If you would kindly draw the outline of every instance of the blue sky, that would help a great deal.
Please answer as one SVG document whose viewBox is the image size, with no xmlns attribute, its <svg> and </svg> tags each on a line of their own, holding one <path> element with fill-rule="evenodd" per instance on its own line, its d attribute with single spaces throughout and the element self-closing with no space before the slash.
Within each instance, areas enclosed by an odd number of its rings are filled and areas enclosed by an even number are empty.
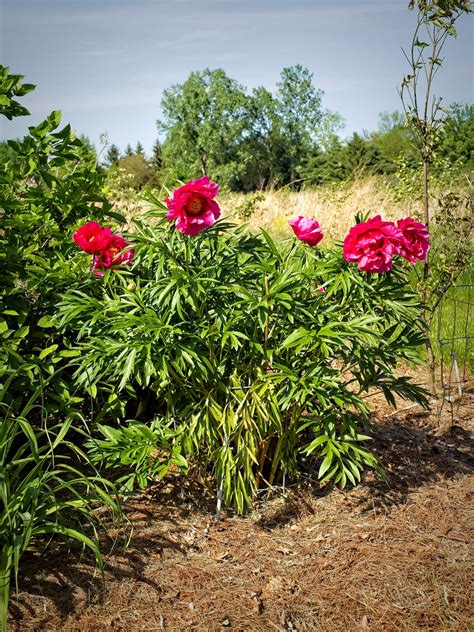
<svg viewBox="0 0 474 632">
<path fill-rule="evenodd" d="M 39 87 L 24 100 L 33 116 L 2 123 L 1 138 L 21 136 L 29 125 L 37 123 L 53 109 L 62 109 L 63 119 L 98 145 L 100 133 L 105 132 L 122 150 L 129 141 L 133 146 L 139 140 L 148 152 L 157 136 L 155 123 L 160 114 L 160 102 L 163 90 L 173 84 L 183 82 L 191 71 L 220 67 L 249 89 L 261 84 L 274 91 L 282 67 L 301 63 L 314 73 L 315 86 L 324 90 L 323 106 L 341 113 L 347 122 L 342 135 L 376 127 L 380 111 L 401 109 L 397 88 L 408 68 L 400 47 L 408 47 L 416 16 L 407 10 L 408 0 L 0 0 L 0 42 L 2 63 Z M 445 62 L 436 80 L 435 92 L 447 102 L 474 102 L 474 34 L 472 17 L 463 17 L 458 24 L 458 38 L 446 43 Z"/>
</svg>

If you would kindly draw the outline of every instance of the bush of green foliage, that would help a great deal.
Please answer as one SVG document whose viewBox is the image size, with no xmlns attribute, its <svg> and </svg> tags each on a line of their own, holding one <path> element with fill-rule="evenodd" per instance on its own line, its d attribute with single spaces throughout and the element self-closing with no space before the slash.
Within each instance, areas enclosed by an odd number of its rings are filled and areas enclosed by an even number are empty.
<svg viewBox="0 0 474 632">
<path fill-rule="evenodd" d="M 72 380 L 68 365 L 74 353 L 69 342 L 49 327 L 49 316 L 68 287 L 77 281 L 79 267 L 75 269 L 69 255 L 71 230 L 82 218 L 111 212 L 107 201 L 98 195 L 103 177 L 84 143 L 77 138 L 69 125 L 59 130 L 60 112 L 53 112 L 39 125 L 31 127 L 23 140 L 9 141 L 0 172 L 0 523 L 0 613 L 2 630 L 6 630 L 8 598 L 12 578 L 17 576 L 22 554 L 39 538 L 55 536 L 76 540 L 91 549 L 100 566 L 101 557 L 94 531 L 96 502 L 108 504 L 113 511 L 118 511 L 112 484 L 99 475 L 81 446 L 88 436 L 87 423 L 89 412 Z M 10 119 L 29 113 L 17 100 L 35 87 L 22 82 L 22 78 L 0 65 L 0 113 Z"/>
<path fill-rule="evenodd" d="M 311 248 L 298 241 L 276 245 L 265 231 L 255 236 L 221 221 L 194 237 L 183 236 L 165 221 L 161 204 L 155 199 L 154 222 L 139 221 L 130 237 L 136 253 L 131 267 L 107 270 L 102 278 L 86 275 L 89 262 L 81 253 L 85 268 L 75 287 L 66 293 L 59 306 L 54 325 L 73 342 L 72 348 L 77 354 L 74 383 L 95 397 L 98 418 L 120 420 L 132 415 L 139 420 L 155 419 L 154 428 L 167 429 L 169 445 L 189 462 L 213 473 L 226 504 L 243 513 L 259 491 L 316 464 L 320 480 L 357 484 L 365 467 L 379 467 L 368 447 L 368 407 L 364 396 L 371 387 L 380 388 L 392 404 L 396 395 L 424 404 L 423 390 L 395 373 L 399 360 L 417 363 L 417 348 L 420 343 L 419 302 L 408 281 L 408 266 L 398 261 L 390 273 L 383 275 L 367 275 L 343 260 L 340 244 L 326 250 Z M 135 440 L 116 435 L 101 447 L 110 460 L 110 451 L 125 455 Z M 139 439 L 151 451 L 153 442 Z"/>
</svg>

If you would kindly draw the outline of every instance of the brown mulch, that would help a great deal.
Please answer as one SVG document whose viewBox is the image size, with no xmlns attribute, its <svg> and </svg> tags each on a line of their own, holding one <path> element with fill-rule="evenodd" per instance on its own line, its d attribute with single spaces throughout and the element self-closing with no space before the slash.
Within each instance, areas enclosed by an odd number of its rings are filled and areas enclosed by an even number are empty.
<svg viewBox="0 0 474 632">
<path fill-rule="evenodd" d="M 474 481 L 473 428 L 474 394 L 468 394 L 451 409 L 445 407 L 440 416 L 412 409 L 390 416 L 379 407 L 374 426 L 374 447 L 390 477 L 390 487 L 367 474 L 363 484 L 346 492 L 322 487 L 309 480 L 270 500 L 262 500 L 249 518 L 229 516 L 217 524 L 212 521 L 213 501 L 191 482 L 178 479 L 155 487 L 127 504 L 127 515 L 133 530 L 129 546 L 124 546 L 123 532 L 110 527 L 106 547 L 116 537 L 114 550 L 106 556 L 106 584 L 104 590 L 89 558 L 63 546 L 24 558 L 19 594 L 11 602 L 11 631 L 30 630 L 73 632 L 160 630 L 331 631 L 344 630 L 448 630 L 465 631 L 474 629 L 472 544 L 474 540 Z"/>
</svg>

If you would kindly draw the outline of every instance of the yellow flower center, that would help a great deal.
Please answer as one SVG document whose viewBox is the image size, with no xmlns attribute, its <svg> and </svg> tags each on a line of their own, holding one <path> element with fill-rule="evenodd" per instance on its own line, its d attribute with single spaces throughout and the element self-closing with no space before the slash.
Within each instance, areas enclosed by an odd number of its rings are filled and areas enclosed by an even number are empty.
<svg viewBox="0 0 474 632">
<path fill-rule="evenodd" d="M 189 214 L 194 216 L 199 214 L 202 210 L 202 202 L 198 198 L 194 198 L 187 203 L 186 208 L 186 209 Z"/>
</svg>

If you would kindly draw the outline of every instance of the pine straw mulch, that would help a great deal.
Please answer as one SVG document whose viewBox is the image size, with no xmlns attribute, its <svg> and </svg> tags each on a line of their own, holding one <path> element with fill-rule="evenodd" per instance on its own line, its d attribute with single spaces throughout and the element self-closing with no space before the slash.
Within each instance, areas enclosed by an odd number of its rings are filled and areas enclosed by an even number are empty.
<svg viewBox="0 0 474 632">
<path fill-rule="evenodd" d="M 309 480 L 294 487 L 285 495 L 261 502 L 250 517 L 241 518 L 230 515 L 219 523 L 212 522 L 213 501 L 192 483 L 176 480 L 155 487 L 127 504 L 127 515 L 134 530 L 129 547 L 123 547 L 123 534 L 110 527 L 105 546 L 115 538 L 115 549 L 106 556 L 106 584 L 104 592 L 90 559 L 62 546 L 25 558 L 18 596 L 12 596 L 12 631 L 35 630 L 71 632 L 166 630 L 332 631 L 343 630 L 474 630 L 472 547 L 474 540 L 473 500 L 474 492 L 473 424 L 474 394 L 469 394 L 455 407 L 455 425 L 449 430 L 449 410 L 442 410 L 441 422 L 444 432 L 433 433 L 436 415 L 412 410 L 387 417 L 386 410 L 375 414 L 374 445 L 391 478 L 390 488 L 368 475 L 361 486 L 347 492 L 322 488 Z"/>
</svg>

